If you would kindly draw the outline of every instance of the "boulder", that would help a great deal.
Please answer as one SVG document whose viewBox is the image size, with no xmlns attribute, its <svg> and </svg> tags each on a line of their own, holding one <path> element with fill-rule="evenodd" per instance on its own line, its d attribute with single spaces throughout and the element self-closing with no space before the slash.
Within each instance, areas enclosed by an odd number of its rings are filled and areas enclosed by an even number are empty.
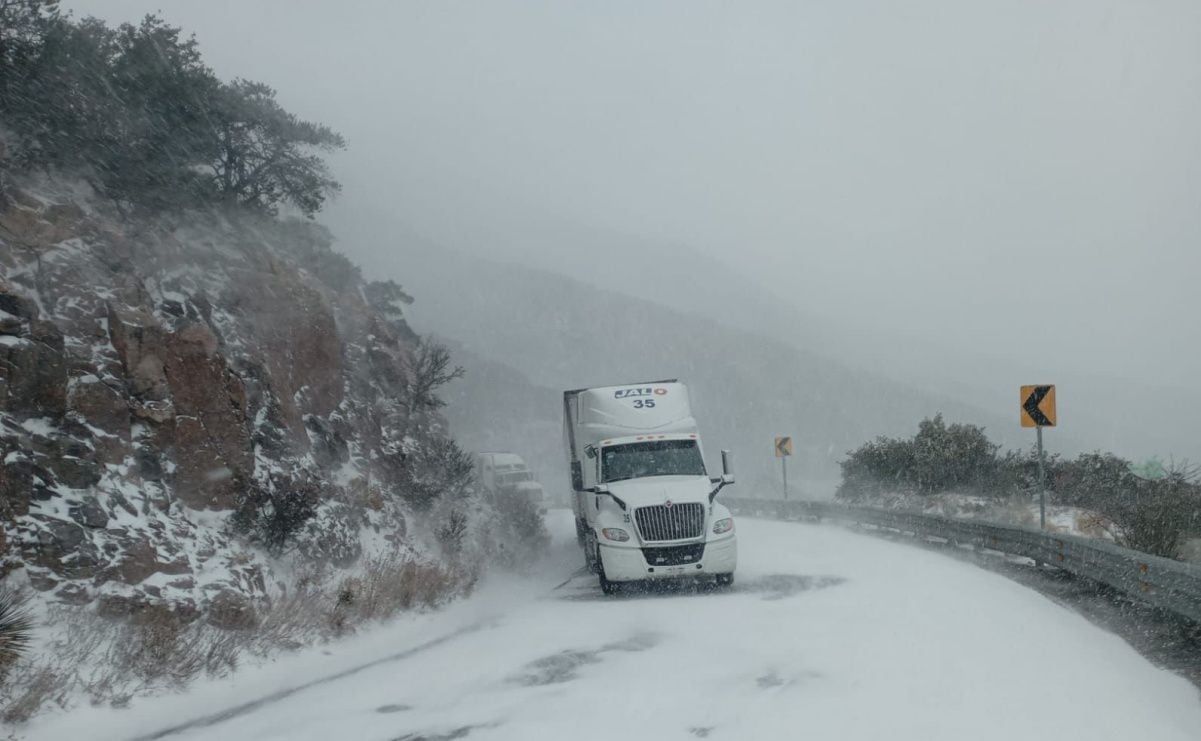
<svg viewBox="0 0 1201 741">
<path fill-rule="evenodd" d="M 237 375 L 228 368 L 223 357 L 217 351 L 218 344 L 215 336 L 204 324 L 194 323 L 183 326 L 167 338 L 166 370 L 176 415 L 174 432 L 175 490 L 183 503 L 194 509 L 229 509 L 236 506 L 240 480 L 253 471 L 253 447 L 250 440 L 245 389 Z"/>
<path fill-rule="evenodd" d="M 21 318 L 5 312 L 0 314 L 0 334 L 14 336 L 22 334 L 26 329 L 26 323 Z"/>
<path fill-rule="evenodd" d="M 0 228 L 18 244 L 26 245 L 33 249 L 43 248 L 56 244 L 75 235 L 66 225 L 56 224 L 46 219 L 40 211 L 34 208 L 17 206 L 0 212 Z"/>
<path fill-rule="evenodd" d="M 31 324 L 30 337 L 16 337 L 9 335 L 0 335 L 0 410 L 23 415 L 59 418 L 66 412 L 67 382 L 63 335 L 52 323 L 36 321 Z"/>
<path fill-rule="evenodd" d="M 87 534 L 84 528 L 74 522 L 47 516 L 33 515 L 34 520 L 40 525 L 35 540 L 27 545 L 27 558 L 35 564 L 62 578 L 91 578 L 99 572 L 104 560 L 102 554 Z"/>
<path fill-rule="evenodd" d="M 4 462 L 0 467 L 0 520 L 13 521 L 18 517 L 28 514 L 34 486 L 34 464 L 26 457 L 10 457 L 7 450 L 0 450 L 4 455 Z"/>
<path fill-rule="evenodd" d="M 142 446 L 136 452 L 135 457 L 138 467 L 138 473 L 145 481 L 162 481 L 165 475 L 162 460 L 158 451 L 148 446 Z"/>
<path fill-rule="evenodd" d="M 188 576 L 185 576 L 172 580 L 167 583 L 167 587 L 178 590 L 190 591 L 194 589 L 196 585 L 194 577 Z"/>
<path fill-rule="evenodd" d="M 32 299 L 25 296 L 17 289 L 7 282 L 0 280 L 0 310 L 8 314 L 27 321 L 39 318 L 39 312 L 36 302 Z"/>
<path fill-rule="evenodd" d="M 103 580 L 114 579 L 126 584 L 137 585 L 156 572 L 173 575 L 191 574 L 192 570 L 186 557 L 171 557 L 161 552 L 148 538 L 141 536 L 131 542 L 126 543 L 120 560 L 103 574 Z"/>
<path fill-rule="evenodd" d="M 48 592 L 58 587 L 63 582 L 57 575 L 43 568 L 27 568 L 26 571 L 29 584 L 33 589 L 39 592 Z"/>
<path fill-rule="evenodd" d="M 303 450 L 308 444 L 303 418 L 306 413 L 325 417 L 334 412 L 343 398 L 342 349 L 333 310 L 320 292 L 302 282 L 294 272 L 272 266 L 272 272 L 248 271 L 240 274 L 223 299 L 224 303 L 236 305 L 244 314 L 247 324 L 255 328 L 255 350 L 267 372 L 270 388 L 280 408 L 281 415 L 293 445 Z"/>
<path fill-rule="evenodd" d="M 144 401 L 163 401 L 169 398 L 169 387 L 164 367 L 163 358 L 166 352 L 165 333 L 158 320 L 144 308 L 132 308 L 109 302 L 108 307 L 109 338 L 121 359 L 132 394 Z"/>
<path fill-rule="evenodd" d="M 82 220 L 86 215 L 84 211 L 77 203 L 71 202 L 57 204 L 50 204 L 44 207 L 42 214 L 46 220 L 56 223 L 60 223 L 75 224 Z"/>
<path fill-rule="evenodd" d="M 37 538 L 38 546 L 43 550 L 50 553 L 55 557 L 65 556 L 82 544 L 86 536 L 84 531 L 79 525 L 68 521 L 45 517 L 39 517 L 44 526 L 39 532 Z"/>
<path fill-rule="evenodd" d="M 61 559 L 61 567 L 59 571 L 65 578 L 74 579 L 85 578 L 89 579 L 96 576 L 105 564 L 106 560 L 99 548 L 90 539 L 84 541 L 78 548 Z"/>
<path fill-rule="evenodd" d="M 120 508 L 132 517 L 136 517 L 138 513 L 137 509 L 133 505 L 124 495 L 119 492 L 113 491 L 107 496 L 114 506 Z"/>
<path fill-rule="evenodd" d="M 69 507 L 69 514 L 73 520 L 86 527 L 96 529 L 102 529 L 106 527 L 109 519 L 108 515 L 95 497 L 87 497 L 80 503 Z"/>
<path fill-rule="evenodd" d="M 104 435 L 96 437 L 94 441 L 95 449 L 95 458 L 100 463 L 118 465 L 124 462 L 126 458 L 132 454 L 133 450 L 128 440 L 114 435 Z"/>
<path fill-rule="evenodd" d="M 62 585 L 55 593 L 54 596 L 60 602 L 73 605 L 84 605 L 89 603 L 92 598 L 90 591 L 84 586 L 76 582 L 70 582 Z"/>
<path fill-rule="evenodd" d="M 45 465 L 54 475 L 56 481 L 62 485 L 74 489 L 89 489 L 95 486 L 101 480 L 102 472 L 99 464 L 91 460 L 71 455 L 48 456 L 45 460 Z"/>
<path fill-rule="evenodd" d="M 102 381 L 97 376 L 89 374 L 76 378 L 70 386 L 67 401 L 67 409 L 79 415 L 90 425 L 109 434 L 127 440 L 130 432 L 130 417 L 129 404 L 122 394 Z"/>
</svg>

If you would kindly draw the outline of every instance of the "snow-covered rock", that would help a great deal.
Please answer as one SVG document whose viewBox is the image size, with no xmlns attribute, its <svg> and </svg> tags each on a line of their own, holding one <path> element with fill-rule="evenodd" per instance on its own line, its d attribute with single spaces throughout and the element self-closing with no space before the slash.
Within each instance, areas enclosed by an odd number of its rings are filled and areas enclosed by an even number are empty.
<svg viewBox="0 0 1201 741">
<path fill-rule="evenodd" d="M 9 187 L 0 197 L 0 567 L 0 576 L 31 586 L 45 601 L 95 602 L 105 614 L 128 614 L 154 602 L 225 625 L 246 625 L 256 599 L 268 596 L 294 557 L 350 568 L 370 547 L 407 549 L 414 557 L 441 558 L 438 540 L 410 528 L 437 507 L 416 507 L 405 498 L 404 458 L 446 443 L 444 426 L 433 410 L 406 405 L 412 354 L 419 341 L 392 304 L 373 306 L 358 269 L 332 250 L 329 232 L 308 221 L 283 221 L 246 214 L 196 214 L 149 218 L 129 217 L 72 184 L 46 179 Z M 269 516 L 294 503 L 314 516 L 287 544 L 285 557 L 231 527 L 234 511 L 257 506 Z"/>
</svg>

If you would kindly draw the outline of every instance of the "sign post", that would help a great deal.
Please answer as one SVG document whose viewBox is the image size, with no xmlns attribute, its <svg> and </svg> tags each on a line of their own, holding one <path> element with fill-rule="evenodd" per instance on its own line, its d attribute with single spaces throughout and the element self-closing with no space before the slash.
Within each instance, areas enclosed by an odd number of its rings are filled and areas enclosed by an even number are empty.
<svg viewBox="0 0 1201 741">
<path fill-rule="evenodd" d="M 1020 396 L 1021 409 L 1020 418 L 1022 427 L 1035 427 L 1037 431 L 1037 444 L 1040 496 L 1040 529 L 1046 529 L 1046 484 L 1045 459 L 1042 428 L 1056 426 L 1057 420 L 1055 385 L 1027 385 L 1021 387 Z"/>
<path fill-rule="evenodd" d="M 1040 529 L 1045 530 L 1046 523 L 1045 508 L 1046 491 L 1045 474 L 1045 457 L 1043 443 L 1042 425 L 1036 428 L 1038 461 L 1039 482 L 1040 488 Z"/>
<path fill-rule="evenodd" d="M 787 458 L 793 454 L 793 447 L 791 437 L 775 437 L 775 456 L 781 459 L 783 483 L 783 497 L 786 501 L 789 495 L 787 475 Z"/>
</svg>

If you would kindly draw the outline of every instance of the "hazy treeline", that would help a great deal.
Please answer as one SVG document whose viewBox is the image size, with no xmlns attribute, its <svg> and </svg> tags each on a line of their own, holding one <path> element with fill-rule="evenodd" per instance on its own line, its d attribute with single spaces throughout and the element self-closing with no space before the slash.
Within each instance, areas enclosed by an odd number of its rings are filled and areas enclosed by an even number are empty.
<svg viewBox="0 0 1201 741">
<path fill-rule="evenodd" d="M 234 203 L 272 213 L 286 203 L 311 217 L 338 186 L 320 155 L 344 147 L 342 136 L 325 125 L 304 121 L 280 107 L 268 85 L 246 80 L 221 81 L 203 61 L 196 41 L 154 16 L 113 29 L 94 17 L 76 20 L 60 11 L 57 0 L 0 0 L 0 110 L 11 137 L 9 158 L 26 167 L 50 167 L 82 173 L 97 190 L 126 206 L 154 208 L 195 207 L 208 203 Z"/>
<path fill-rule="evenodd" d="M 987 437 L 983 428 L 969 424 L 946 424 L 941 415 L 923 420 L 912 438 L 879 437 L 853 450 L 841 464 L 843 478 L 837 497 L 852 501 L 869 501 L 883 494 L 897 492 L 924 495 L 953 492 L 999 498 L 1029 495 L 1039 489 L 1038 458 L 1034 451 L 1004 451 Z M 1116 540 L 1130 547 L 1175 559 L 1187 537 L 1201 534 L 1201 470 L 1186 464 L 1163 467 L 1149 475 L 1136 471 L 1131 462 L 1111 453 L 1091 452 L 1069 459 L 1053 454 L 1046 461 L 1046 483 L 1051 502 L 1093 510 L 1113 523 Z"/>
</svg>

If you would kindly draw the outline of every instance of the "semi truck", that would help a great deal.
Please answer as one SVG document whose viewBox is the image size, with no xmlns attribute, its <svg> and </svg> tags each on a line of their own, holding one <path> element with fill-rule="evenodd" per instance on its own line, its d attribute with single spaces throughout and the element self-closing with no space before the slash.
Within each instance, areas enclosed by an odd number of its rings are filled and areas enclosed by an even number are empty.
<svg viewBox="0 0 1201 741">
<path fill-rule="evenodd" d="M 706 579 L 723 586 L 732 585 L 737 561 L 737 548 L 733 517 L 717 498 L 720 489 L 734 483 L 732 453 L 722 450 L 722 475 L 711 477 L 706 470 L 700 434 L 692 413 L 687 387 L 676 379 L 564 391 L 564 424 L 577 537 L 588 570 L 597 575 L 603 592 L 611 595 L 627 583 L 668 579 Z"/>
<path fill-rule="evenodd" d="M 522 457 L 512 452 L 481 452 L 476 455 L 476 478 L 485 492 L 495 498 L 509 496 L 518 497 L 528 500 L 541 514 L 545 514 L 547 505 L 543 488 Z"/>
</svg>

